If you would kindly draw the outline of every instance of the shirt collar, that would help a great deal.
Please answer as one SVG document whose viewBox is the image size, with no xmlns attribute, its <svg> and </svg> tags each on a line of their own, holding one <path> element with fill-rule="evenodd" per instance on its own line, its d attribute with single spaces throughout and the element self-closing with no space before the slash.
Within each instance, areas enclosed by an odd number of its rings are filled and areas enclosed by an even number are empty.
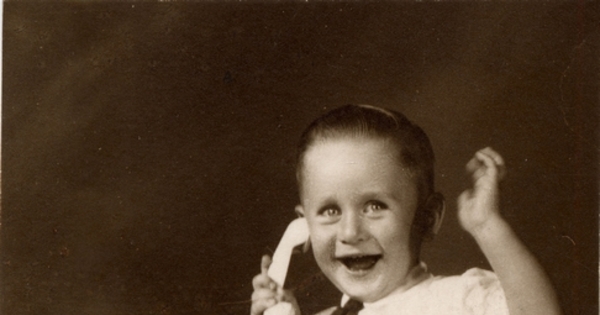
<svg viewBox="0 0 600 315">
<path fill-rule="evenodd" d="M 371 306 L 375 306 L 385 304 L 390 300 L 403 293 L 407 291 L 416 285 L 432 277 L 432 275 L 428 271 L 427 266 L 424 262 L 420 262 L 412 268 L 409 272 L 407 276 L 407 285 L 399 287 L 386 296 L 374 302 L 368 303 L 364 303 L 365 308 Z M 350 298 L 348 295 L 344 294 L 341 300 L 341 306 L 345 305 L 345 304 Z"/>
</svg>

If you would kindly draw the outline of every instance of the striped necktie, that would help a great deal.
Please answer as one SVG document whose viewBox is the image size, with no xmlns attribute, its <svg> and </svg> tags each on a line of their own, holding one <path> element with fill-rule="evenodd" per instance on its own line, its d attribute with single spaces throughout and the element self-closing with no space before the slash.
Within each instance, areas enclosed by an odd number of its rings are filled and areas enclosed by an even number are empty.
<svg viewBox="0 0 600 315">
<path fill-rule="evenodd" d="M 338 307 L 332 314 L 333 315 L 357 315 L 359 311 L 363 308 L 363 303 L 359 301 L 351 299 L 341 308 Z"/>
</svg>

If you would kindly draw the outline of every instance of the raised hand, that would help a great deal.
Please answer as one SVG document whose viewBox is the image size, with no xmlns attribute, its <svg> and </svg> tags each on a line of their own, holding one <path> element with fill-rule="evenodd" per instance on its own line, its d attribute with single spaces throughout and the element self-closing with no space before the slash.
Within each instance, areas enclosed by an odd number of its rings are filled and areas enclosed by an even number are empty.
<svg viewBox="0 0 600 315">
<path fill-rule="evenodd" d="M 463 192 L 458 199 L 458 214 L 460 223 L 465 230 L 472 234 L 476 233 L 486 225 L 491 220 L 500 218 L 499 203 L 499 183 L 503 178 L 506 173 L 503 158 L 489 146 L 475 153 L 474 157 L 467 163 L 466 168 L 468 172 L 472 174 L 473 187 Z"/>
</svg>

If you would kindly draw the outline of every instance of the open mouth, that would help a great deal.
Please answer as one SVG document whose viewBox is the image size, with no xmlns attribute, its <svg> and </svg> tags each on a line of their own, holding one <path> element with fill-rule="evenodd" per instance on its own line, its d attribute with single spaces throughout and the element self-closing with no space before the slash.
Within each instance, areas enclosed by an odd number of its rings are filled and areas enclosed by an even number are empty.
<svg viewBox="0 0 600 315">
<path fill-rule="evenodd" d="M 382 255 L 363 255 L 359 256 L 355 256 L 341 257 L 337 259 L 344 264 L 349 270 L 354 271 L 365 271 L 370 269 L 374 267 L 377 262 L 381 259 Z"/>
</svg>

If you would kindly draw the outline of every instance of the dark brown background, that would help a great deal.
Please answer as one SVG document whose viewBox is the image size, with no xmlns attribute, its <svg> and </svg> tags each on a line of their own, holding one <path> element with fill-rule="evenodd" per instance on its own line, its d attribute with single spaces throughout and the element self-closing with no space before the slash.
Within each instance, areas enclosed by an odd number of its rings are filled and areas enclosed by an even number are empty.
<svg viewBox="0 0 600 315">
<path fill-rule="evenodd" d="M 9 3 L 5 3 L 4 30 L 1 265 L 1 314 L 247 314 L 252 278 L 259 270 L 260 255 L 274 248 L 292 214 L 297 199 L 293 171 L 295 142 L 304 126 L 326 110 L 346 103 L 367 103 L 399 109 L 427 130 L 436 150 L 438 187 L 449 200 L 448 214 L 441 235 L 424 249 L 424 259 L 435 274 L 456 274 L 474 266 L 487 267 L 473 240 L 457 226 L 455 198 L 468 183 L 462 167 L 476 150 L 490 144 L 507 159 L 509 174 L 504 187 L 504 210 L 507 218 L 549 272 L 568 314 L 598 314 L 598 156 L 598 8 L 593 2 L 520 4 L 426 3 L 137 3 Z M 298 287 L 304 310 L 312 311 L 327 305 L 338 295 L 312 275 L 308 258 L 296 258 L 290 284 Z"/>
</svg>

